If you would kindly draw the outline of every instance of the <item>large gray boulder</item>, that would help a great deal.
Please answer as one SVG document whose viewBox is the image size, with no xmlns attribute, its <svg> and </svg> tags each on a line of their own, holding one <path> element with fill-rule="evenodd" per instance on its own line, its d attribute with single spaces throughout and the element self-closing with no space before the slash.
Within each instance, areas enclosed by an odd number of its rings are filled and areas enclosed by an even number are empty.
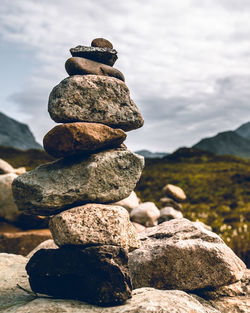
<svg viewBox="0 0 250 313">
<path fill-rule="evenodd" d="M 96 75 L 88 75 L 84 76 L 80 75 L 75 75 L 62 80 L 57 86 L 53 88 L 49 98 L 48 108 L 51 118 L 56 122 L 95 122 L 104 124 L 116 128 L 120 128 L 126 131 L 142 127 L 144 122 L 142 117 L 136 105 L 130 98 L 129 90 L 125 83 L 115 78 Z"/>
<path fill-rule="evenodd" d="M 120 246 L 125 249 L 131 251 L 140 247 L 140 241 L 136 231 L 129 219 L 129 214 L 125 208 L 118 206 L 98 204 L 87 204 L 82 206 L 76 207 L 53 216 L 50 220 L 50 228 L 54 241 L 58 246 L 69 245 L 111 245 Z"/>
<path fill-rule="evenodd" d="M 17 175 L 13 173 L 9 173 L 9 174 L 0 175 L 0 218 L 4 218 L 6 220 L 11 222 L 16 221 L 20 213 L 15 203 L 13 198 L 11 186 L 14 179 L 18 177 Z"/>
<path fill-rule="evenodd" d="M 112 149 L 88 156 L 80 156 L 70 157 L 40 166 L 34 170 L 26 173 L 18 177 L 13 181 L 12 188 L 15 201 L 20 210 L 35 215 L 52 215 L 74 206 L 89 203 L 108 203 L 118 201 L 128 196 L 134 188 L 140 177 L 144 164 L 144 158 L 127 150 Z"/>
<path fill-rule="evenodd" d="M 200 298 L 195 298 L 183 291 L 163 290 L 158 290 L 151 288 L 142 288 L 133 291 L 132 296 L 124 305 L 108 308 L 99 307 L 79 301 L 58 299 L 38 298 L 20 289 L 17 284 L 26 289 L 30 290 L 27 274 L 25 270 L 25 266 L 29 259 L 21 256 L 1 253 L 0 256 L 0 312 L 7 313 L 25 313 L 29 312 L 36 313 L 53 313 L 57 312 L 78 313 L 155 313 L 159 312 L 170 313 L 176 312 L 181 313 L 219 313 L 219 311 L 213 308 L 208 302 L 200 303 Z"/>
<path fill-rule="evenodd" d="M 129 260 L 130 271 L 134 288 L 147 287 L 152 287 L 162 289 L 171 289 L 192 290 L 211 287 L 216 287 L 231 284 L 241 279 L 246 266 L 223 241 L 219 236 L 192 222 L 186 219 L 175 219 L 164 223 L 155 227 L 149 228 L 139 234 L 141 241 L 141 248 L 130 253 Z"/>
</svg>

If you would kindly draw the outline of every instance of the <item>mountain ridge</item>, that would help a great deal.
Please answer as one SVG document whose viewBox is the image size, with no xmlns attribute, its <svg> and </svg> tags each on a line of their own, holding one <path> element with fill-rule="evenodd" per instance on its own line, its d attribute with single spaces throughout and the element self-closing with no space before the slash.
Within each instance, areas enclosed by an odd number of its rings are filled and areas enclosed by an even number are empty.
<svg viewBox="0 0 250 313">
<path fill-rule="evenodd" d="M 1 146 L 10 147 L 23 150 L 34 149 L 43 149 L 41 145 L 37 143 L 34 136 L 27 125 L 19 122 L 14 119 L 9 117 L 1 112 L 0 113 L 0 144 Z"/>
</svg>

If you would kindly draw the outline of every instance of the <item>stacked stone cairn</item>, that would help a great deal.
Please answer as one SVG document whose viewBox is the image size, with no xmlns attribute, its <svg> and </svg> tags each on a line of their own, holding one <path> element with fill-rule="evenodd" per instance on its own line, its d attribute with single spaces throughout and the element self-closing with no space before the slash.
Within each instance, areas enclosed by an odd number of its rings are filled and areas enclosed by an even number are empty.
<svg viewBox="0 0 250 313">
<path fill-rule="evenodd" d="M 141 246 L 136 231 L 129 219 L 129 215 L 126 209 L 113 203 L 125 198 L 130 195 L 140 177 L 144 164 L 144 158 L 128 150 L 123 143 L 126 137 L 125 131 L 136 129 L 142 126 L 144 121 L 134 102 L 130 98 L 129 90 L 125 84 L 123 73 L 112 67 L 117 59 L 117 52 L 109 41 L 99 38 L 92 41 L 91 47 L 78 46 L 69 50 L 73 57 L 67 60 L 65 66 L 69 76 L 59 83 L 51 92 L 48 105 L 49 114 L 54 121 L 62 124 L 56 126 L 44 136 L 44 148 L 51 155 L 59 159 L 54 162 L 43 165 L 16 178 L 12 185 L 14 199 L 19 209 L 29 214 L 50 216 L 50 230 L 58 249 L 42 249 L 36 252 L 26 266 L 31 288 L 34 292 L 62 298 L 76 299 L 103 306 L 118 305 L 130 298 L 132 290 L 128 266 L 128 253 Z"/>
</svg>

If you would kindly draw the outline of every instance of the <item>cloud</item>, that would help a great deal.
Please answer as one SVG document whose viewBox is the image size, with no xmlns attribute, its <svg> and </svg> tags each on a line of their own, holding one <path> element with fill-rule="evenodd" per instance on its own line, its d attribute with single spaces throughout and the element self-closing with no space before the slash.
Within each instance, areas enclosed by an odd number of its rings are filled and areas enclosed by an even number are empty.
<svg viewBox="0 0 250 313">
<path fill-rule="evenodd" d="M 31 55 L 32 69 L 29 76 L 24 78 L 21 90 L 14 90 L 8 97 L 9 103 L 15 103 L 17 108 L 16 115 L 22 113 L 25 122 L 29 124 L 39 141 L 52 125 L 47 112 L 47 99 L 52 88 L 67 76 L 64 70 L 64 62 L 70 55 L 68 49 L 79 44 L 89 45 L 93 38 L 102 36 L 111 40 L 118 51 L 119 58 L 115 66 L 123 72 L 132 97 L 138 105 L 145 117 L 145 127 L 130 133 L 128 141 L 133 149 L 146 147 L 153 150 L 172 150 L 180 146 L 194 143 L 204 136 L 211 135 L 226 128 L 231 129 L 230 125 L 237 126 L 246 121 L 249 116 L 247 107 L 249 95 L 247 88 L 249 81 L 249 58 L 250 38 L 247 31 L 250 27 L 250 22 L 246 14 L 250 9 L 246 1 L 239 1 L 243 7 L 237 6 L 235 1 L 219 1 L 178 0 L 174 1 L 154 0 L 141 1 L 133 0 L 111 2 L 107 0 L 87 0 L 83 1 L 53 0 L 36 1 L 32 0 L 14 1 L 2 0 L 0 10 L 0 37 L 3 42 L 15 44 L 18 50 Z"/>
</svg>

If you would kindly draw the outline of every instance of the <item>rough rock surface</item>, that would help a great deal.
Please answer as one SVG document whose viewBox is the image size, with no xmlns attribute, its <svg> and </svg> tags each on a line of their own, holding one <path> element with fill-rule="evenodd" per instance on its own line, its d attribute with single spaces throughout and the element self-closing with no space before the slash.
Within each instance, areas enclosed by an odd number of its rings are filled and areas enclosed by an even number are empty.
<svg viewBox="0 0 250 313">
<path fill-rule="evenodd" d="M 166 195 L 175 200 L 181 202 L 186 200 L 186 196 L 184 191 L 179 187 L 171 184 L 167 184 L 163 189 L 163 190 L 166 194 Z"/>
<path fill-rule="evenodd" d="M 182 204 L 178 203 L 174 200 L 168 197 L 164 197 L 160 199 L 160 204 L 161 202 L 162 207 L 168 207 L 166 206 L 172 207 L 177 210 L 182 210 Z"/>
<path fill-rule="evenodd" d="M 117 55 L 117 51 L 114 49 L 99 47 L 92 47 L 82 46 L 78 46 L 70 49 L 70 52 L 73 57 L 80 57 L 92 60 L 98 62 L 106 64 L 112 67 L 118 58 Z"/>
<path fill-rule="evenodd" d="M 92 39 L 91 46 L 93 47 L 108 48 L 113 49 L 113 46 L 111 42 L 106 39 L 102 38 L 97 38 L 93 40 Z"/>
<path fill-rule="evenodd" d="M 105 125 L 96 123 L 87 123 L 79 122 L 77 123 L 69 123 L 58 125 L 56 126 L 47 133 L 44 138 L 43 141 L 44 148 L 48 154 L 57 157 L 63 157 L 74 154 L 81 153 L 89 153 L 100 149 L 118 147 L 126 138 L 126 133 L 120 129 L 114 129 Z"/>
<path fill-rule="evenodd" d="M 178 211 L 171 207 L 166 207 L 160 210 L 160 216 L 158 220 L 158 222 L 159 224 L 169 220 L 179 218 L 183 218 L 183 214 L 179 211 Z"/>
<path fill-rule="evenodd" d="M 176 219 L 163 223 L 155 227 L 146 229 L 145 231 L 139 234 L 141 241 L 141 248 L 134 251 L 129 255 L 129 265 L 134 288 L 147 287 L 152 287 L 162 289 L 170 289 L 193 290 L 203 288 L 216 287 L 231 284 L 241 279 L 245 269 L 245 265 L 222 240 L 219 236 L 205 229 L 186 219 Z"/>
<path fill-rule="evenodd" d="M 20 210 L 37 215 L 52 215 L 59 212 L 74 206 L 89 203 L 108 203 L 118 201 L 128 196 L 134 188 L 140 176 L 144 165 L 144 158 L 126 150 L 113 149 L 101 152 L 97 154 L 90 155 L 89 157 L 79 156 L 70 157 L 40 166 L 34 170 L 26 173 L 16 178 L 12 185 L 13 192 L 16 203 Z"/>
<path fill-rule="evenodd" d="M 46 240 L 42 242 L 31 251 L 29 253 L 26 257 L 30 259 L 38 250 L 43 249 L 57 249 L 58 247 L 55 243 L 53 239 L 49 239 L 47 240 Z"/>
<path fill-rule="evenodd" d="M 14 169 L 9 163 L 2 159 L 0 159 L 0 175 L 4 174 L 13 173 L 14 171 Z"/>
<path fill-rule="evenodd" d="M 15 203 L 13 198 L 11 186 L 13 181 L 16 177 L 19 177 L 17 175 L 13 173 L 9 173 L 9 174 L 0 175 L 0 218 L 3 218 L 8 221 L 12 222 L 16 220 L 20 212 L 19 211 Z"/>
<path fill-rule="evenodd" d="M 112 245 L 119 246 L 130 251 L 140 247 L 140 241 L 136 231 L 130 221 L 128 212 L 123 208 L 124 207 L 98 204 L 87 204 L 83 206 L 76 207 L 53 216 L 50 220 L 50 228 L 54 241 L 58 246 L 69 245 Z"/>
<path fill-rule="evenodd" d="M 120 71 L 108 65 L 97 62 L 83 58 L 77 57 L 72 57 L 67 60 L 65 64 L 65 68 L 67 72 L 70 76 L 77 75 L 97 75 L 114 77 L 123 81 L 125 81 L 125 77 L 124 76 Z"/>
<path fill-rule="evenodd" d="M 93 246 L 83 249 L 79 247 L 62 247 L 58 249 L 44 249 L 40 250 L 33 255 L 26 266 L 26 268 L 29 278 L 30 285 L 33 291 L 36 292 L 62 298 L 82 300 L 91 303 L 103 306 L 120 304 L 131 297 L 131 285 L 127 263 L 128 259 L 127 254 L 124 249 L 115 246 L 105 245 L 103 246 Z"/>
<path fill-rule="evenodd" d="M 76 75 L 67 78 L 60 82 L 52 91 L 49 98 L 48 108 L 51 118 L 56 122 L 68 123 L 69 122 L 95 122 L 104 124 L 116 128 L 120 128 L 126 131 L 138 128 L 143 126 L 144 121 L 136 105 L 130 98 L 129 90 L 125 83 L 115 78 L 111 77 L 92 75 Z"/>
<path fill-rule="evenodd" d="M 160 216 L 160 212 L 159 210 L 153 202 L 145 202 L 143 203 L 142 203 L 137 207 L 131 211 L 130 216 L 131 220 L 134 222 L 144 225 L 144 226 L 149 227 L 157 225 L 158 223 L 157 221 Z"/>
<path fill-rule="evenodd" d="M 159 290 L 151 288 L 142 288 L 134 290 L 132 294 L 132 298 L 127 300 L 123 305 L 109 308 L 98 307 L 74 300 L 70 300 L 38 298 L 30 295 L 17 287 L 17 284 L 29 290 L 30 289 L 25 268 L 28 259 L 22 256 L 0 253 L 0 312 L 7 313 L 26 313 L 30 312 L 35 313 L 63 313 L 61 312 L 70 313 L 132 313 L 156 313 L 160 312 L 169 313 L 243 313 L 249 313 L 249 296 L 230 296 L 219 297 L 218 299 L 205 301 L 205 300 L 195 295 L 190 295 L 185 292 L 176 290 Z M 218 307 L 218 309 L 213 308 L 211 304 Z M 249 280 L 248 282 L 248 288 L 250 288 Z"/>
<path fill-rule="evenodd" d="M 47 229 L 43 229 L 41 230 L 33 230 L 17 232 L 6 232 L 0 233 L 0 253 L 2 252 L 15 254 L 19 254 L 25 256 L 39 244 L 44 241 L 50 238 L 51 238 L 51 234 L 49 230 Z"/>
<path fill-rule="evenodd" d="M 118 205 L 124 207 L 129 213 L 135 208 L 139 206 L 139 199 L 134 191 L 132 191 L 130 195 L 126 198 L 114 203 L 111 204 L 114 205 Z"/>
</svg>

